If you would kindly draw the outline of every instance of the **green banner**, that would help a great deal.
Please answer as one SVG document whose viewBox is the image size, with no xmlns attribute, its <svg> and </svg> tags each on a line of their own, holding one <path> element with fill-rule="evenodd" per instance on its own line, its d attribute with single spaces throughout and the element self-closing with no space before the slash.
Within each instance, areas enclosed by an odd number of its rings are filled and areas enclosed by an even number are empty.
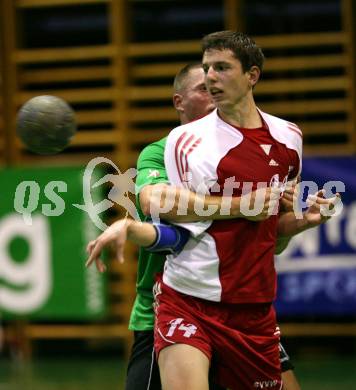
<svg viewBox="0 0 356 390">
<path fill-rule="evenodd" d="M 48 320 L 81 320 L 99 318 L 106 312 L 105 276 L 101 274 L 93 267 L 87 270 L 84 266 L 87 257 L 86 244 L 100 233 L 99 229 L 93 224 L 87 213 L 72 205 L 83 203 L 83 178 L 84 168 L 80 167 L 55 168 L 8 169 L 0 170 L 0 307 L 1 317 L 7 319 L 18 317 Z M 99 186 L 92 198 L 99 200 L 103 196 Z"/>
</svg>

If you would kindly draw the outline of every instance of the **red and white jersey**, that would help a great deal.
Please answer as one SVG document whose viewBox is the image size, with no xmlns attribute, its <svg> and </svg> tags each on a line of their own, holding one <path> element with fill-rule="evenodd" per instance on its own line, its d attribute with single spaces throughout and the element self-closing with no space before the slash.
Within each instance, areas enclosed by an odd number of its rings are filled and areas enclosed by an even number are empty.
<svg viewBox="0 0 356 390">
<path fill-rule="evenodd" d="M 250 183 L 250 190 L 257 190 L 257 183 L 283 183 L 297 176 L 301 168 L 302 140 L 301 130 L 294 124 L 259 111 L 264 123 L 263 127 L 256 129 L 237 128 L 223 121 L 215 110 L 204 118 L 176 128 L 168 136 L 165 151 L 165 164 L 170 184 L 187 188 L 198 193 L 209 193 L 219 195 L 230 193 L 234 196 L 241 196 L 244 183 Z M 276 276 L 274 265 L 274 256 L 278 215 L 273 215 L 265 221 L 255 222 L 242 218 L 227 220 L 180 224 L 191 231 L 191 236 L 181 253 L 167 257 L 163 277 L 164 283 L 179 292 L 207 300 L 237 303 L 270 302 L 275 298 Z"/>
</svg>

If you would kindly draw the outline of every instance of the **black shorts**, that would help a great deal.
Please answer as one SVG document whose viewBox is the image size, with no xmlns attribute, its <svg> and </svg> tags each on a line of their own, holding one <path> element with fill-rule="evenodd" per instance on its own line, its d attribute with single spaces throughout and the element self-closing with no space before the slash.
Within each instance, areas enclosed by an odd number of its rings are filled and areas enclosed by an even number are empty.
<svg viewBox="0 0 356 390">
<path fill-rule="evenodd" d="M 280 357 L 281 367 L 281 371 L 283 372 L 294 369 L 294 366 L 290 360 L 290 358 L 288 354 L 286 352 L 284 348 L 280 342 L 279 345 Z"/>
<path fill-rule="evenodd" d="M 161 385 L 158 365 L 155 357 L 153 345 L 154 345 L 154 335 L 153 331 L 134 331 L 134 343 L 131 350 L 130 360 L 129 358 L 125 388 L 127 390 L 161 390 Z"/>
<path fill-rule="evenodd" d="M 154 338 L 153 331 L 134 331 L 134 343 L 131 350 L 131 354 L 128 365 L 125 390 L 161 390 L 161 385 L 158 365 L 154 353 Z M 288 355 L 282 345 L 280 343 L 280 356 L 282 371 L 283 372 L 293 369 L 294 367 Z M 225 390 L 221 387 L 212 383 L 210 385 L 210 390 Z"/>
</svg>

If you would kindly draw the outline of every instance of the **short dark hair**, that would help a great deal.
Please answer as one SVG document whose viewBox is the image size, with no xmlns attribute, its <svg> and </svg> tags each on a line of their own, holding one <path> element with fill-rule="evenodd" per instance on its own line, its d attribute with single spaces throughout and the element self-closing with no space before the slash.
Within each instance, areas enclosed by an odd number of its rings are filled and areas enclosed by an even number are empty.
<svg viewBox="0 0 356 390">
<path fill-rule="evenodd" d="M 175 93 L 179 93 L 185 86 L 185 82 L 191 70 L 199 68 L 202 68 L 202 63 L 200 62 L 191 62 L 193 63 L 189 63 L 182 68 L 176 75 L 174 81 L 173 87 Z"/>
<path fill-rule="evenodd" d="M 226 30 L 212 33 L 203 37 L 202 42 L 202 47 L 203 53 L 207 50 L 213 49 L 222 50 L 228 49 L 232 51 L 237 59 L 241 62 L 243 71 L 246 72 L 253 66 L 257 66 L 262 73 L 264 61 L 264 55 L 260 47 L 257 46 L 254 40 L 242 32 L 238 32 Z"/>
</svg>

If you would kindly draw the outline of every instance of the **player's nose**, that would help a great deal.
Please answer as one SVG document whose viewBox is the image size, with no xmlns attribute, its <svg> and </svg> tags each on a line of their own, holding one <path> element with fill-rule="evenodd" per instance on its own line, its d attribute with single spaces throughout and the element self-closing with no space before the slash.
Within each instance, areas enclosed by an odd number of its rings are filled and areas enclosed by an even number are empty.
<svg viewBox="0 0 356 390">
<path fill-rule="evenodd" d="M 210 83 L 217 80 L 217 74 L 213 67 L 211 65 L 206 72 L 205 74 L 206 78 L 206 80 Z"/>
</svg>

